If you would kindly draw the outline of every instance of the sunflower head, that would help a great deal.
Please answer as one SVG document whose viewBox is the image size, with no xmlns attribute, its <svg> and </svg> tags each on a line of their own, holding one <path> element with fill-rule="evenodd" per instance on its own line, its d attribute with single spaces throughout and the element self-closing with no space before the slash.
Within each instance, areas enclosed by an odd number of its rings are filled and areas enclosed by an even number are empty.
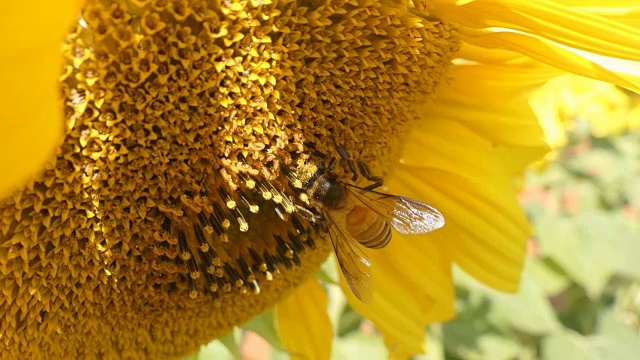
<svg viewBox="0 0 640 360">
<path fill-rule="evenodd" d="M 430 98 L 458 46 L 450 24 L 414 15 L 414 5 L 373 1 L 224 1 L 87 1 L 79 19 L 63 43 L 64 70 L 60 78 L 65 116 L 65 137 L 51 166 L 29 185 L 0 204 L 0 269 L 3 293 L 1 333 L 7 354 L 75 354 L 81 357 L 118 356 L 175 356 L 188 352 L 266 309 L 313 272 L 328 255 L 331 245 L 314 226 L 295 213 L 296 206 L 306 206 L 300 199 L 300 180 L 290 174 L 315 174 L 312 153 L 334 154 L 335 142 L 344 145 L 354 157 L 381 173 L 397 155 L 407 124 L 416 117 L 414 104 Z"/>
</svg>

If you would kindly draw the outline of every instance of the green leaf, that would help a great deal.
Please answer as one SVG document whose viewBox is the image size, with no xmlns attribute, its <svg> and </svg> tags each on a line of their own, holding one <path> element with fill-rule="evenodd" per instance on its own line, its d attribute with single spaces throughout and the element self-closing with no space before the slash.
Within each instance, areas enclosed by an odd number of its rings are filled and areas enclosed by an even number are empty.
<svg viewBox="0 0 640 360">
<path fill-rule="evenodd" d="M 209 344 L 202 346 L 198 352 L 190 357 L 182 359 L 186 360 L 232 360 L 239 359 L 239 357 L 233 355 L 225 345 L 221 342 L 216 340 L 209 343 Z"/>
<path fill-rule="evenodd" d="M 241 335 L 241 329 L 235 328 L 222 338 L 211 342 L 202 346 L 195 354 L 183 358 L 183 360 L 235 360 L 240 359 L 239 347 L 239 343 Z"/>
<path fill-rule="evenodd" d="M 560 328 L 560 324 L 557 320 L 553 309 L 547 299 L 545 293 L 530 274 L 530 263 L 526 264 L 519 290 L 516 294 L 505 294 L 486 287 L 461 271 L 455 271 L 455 278 L 470 290 L 485 296 L 490 304 L 488 315 L 495 324 L 509 325 L 521 331 L 533 334 L 544 334 L 556 331 Z"/>
<path fill-rule="evenodd" d="M 556 331 L 561 327 L 542 290 L 533 280 L 526 269 L 524 273 L 520 291 L 516 294 L 503 294 L 488 288 L 456 268 L 454 273 L 459 287 L 457 291 L 459 302 L 457 306 L 459 313 L 455 319 L 443 325 L 443 335 L 447 358 L 471 360 L 472 359 L 535 359 L 534 344 L 524 343 L 522 333 L 543 334 Z"/>
<path fill-rule="evenodd" d="M 476 359 L 480 360 L 483 359 L 508 360 L 516 358 L 521 359 L 524 357 L 524 353 L 529 351 L 525 348 L 524 348 L 513 339 L 508 338 L 491 334 L 487 334 L 480 337 L 478 341 L 479 354 L 465 354 L 464 359 Z"/>
<path fill-rule="evenodd" d="M 577 282 L 584 287 L 591 298 L 596 298 L 600 295 L 610 276 L 614 274 L 619 265 L 621 256 L 629 256 L 624 252 L 628 249 L 619 249 L 623 238 L 616 233 L 619 229 L 617 220 L 603 212 L 598 211 L 580 215 L 573 218 L 558 217 L 551 215 L 543 216 L 535 226 L 542 252 L 556 262 Z"/>
<path fill-rule="evenodd" d="M 219 339 L 219 342 L 223 344 L 228 350 L 232 355 L 234 359 L 240 359 L 239 345 L 242 331 L 238 328 L 234 328 L 233 330 L 223 337 Z"/>
<path fill-rule="evenodd" d="M 600 328 L 596 335 L 589 336 L 585 337 L 569 331 L 558 333 L 545 337 L 542 343 L 542 352 L 544 360 L 562 360 L 569 359 L 584 360 L 637 359 L 640 354 L 640 336 L 622 322 L 613 311 L 607 311 L 602 314 Z"/>
<path fill-rule="evenodd" d="M 568 289 L 554 297 L 554 304 L 560 320 L 564 326 L 582 334 L 588 334 L 593 332 L 597 322 L 598 312 L 598 302 L 591 300 L 587 294 L 585 288 L 574 283 Z"/>
<path fill-rule="evenodd" d="M 613 266 L 617 273 L 637 279 L 640 279 L 640 261 L 638 261 L 640 254 L 640 228 L 634 230 L 633 226 L 638 224 L 630 224 L 619 215 L 612 220 L 613 227 L 612 231 L 615 235 L 610 238 L 614 240 L 608 245 L 615 250 L 613 262 Z"/>
<path fill-rule="evenodd" d="M 575 333 L 567 331 L 550 335 L 543 339 L 541 350 L 543 360 L 596 360 L 588 355 L 588 345 L 583 337 Z"/>
<path fill-rule="evenodd" d="M 618 314 L 612 311 L 607 311 L 602 314 L 600 321 L 600 327 L 596 336 L 591 337 L 592 351 L 603 359 L 634 359 L 640 357 L 640 335 L 631 328 L 625 324 Z"/>
<path fill-rule="evenodd" d="M 331 358 L 336 360 L 349 359 L 383 360 L 388 358 L 387 350 L 381 337 L 373 335 L 369 335 L 357 332 L 339 339 L 334 342 L 332 354 Z"/>
<path fill-rule="evenodd" d="M 456 358 L 468 360 L 493 359 L 517 359 L 532 358 L 523 355 L 532 351 L 519 344 L 514 333 L 499 328 L 491 324 L 495 320 L 488 312 L 492 304 L 485 298 L 478 304 L 475 299 L 470 302 L 476 306 L 469 307 L 454 320 L 443 325 L 444 346 L 446 351 L 446 358 Z"/>
<path fill-rule="evenodd" d="M 492 301 L 493 307 L 491 314 L 494 319 L 510 325 L 517 330 L 531 334 L 540 335 L 554 332 L 560 328 L 560 324 L 555 315 L 554 311 L 541 287 L 538 285 L 530 274 L 527 266 L 523 274 L 519 291 L 515 294 L 506 294 L 491 290 L 487 290 L 489 297 Z"/>
<path fill-rule="evenodd" d="M 560 269 L 558 269 L 556 264 L 546 259 L 537 258 L 530 261 L 529 270 L 532 276 L 545 294 L 550 295 L 556 294 L 566 289 L 570 285 L 571 281 Z"/>
<path fill-rule="evenodd" d="M 362 319 L 358 313 L 349 306 L 348 305 L 343 308 L 342 316 L 341 314 L 338 324 L 336 335 L 341 337 L 356 331 L 359 329 Z"/>
<path fill-rule="evenodd" d="M 270 360 L 290 360 L 291 358 L 289 354 L 285 351 L 280 349 L 273 348 L 272 347 L 270 356 Z"/>
</svg>

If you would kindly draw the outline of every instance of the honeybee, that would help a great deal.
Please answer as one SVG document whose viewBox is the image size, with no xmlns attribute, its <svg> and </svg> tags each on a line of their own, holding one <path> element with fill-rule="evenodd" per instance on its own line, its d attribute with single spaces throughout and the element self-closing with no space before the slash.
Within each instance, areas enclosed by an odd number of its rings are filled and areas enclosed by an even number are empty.
<svg viewBox="0 0 640 360">
<path fill-rule="evenodd" d="M 352 292 L 362 302 L 371 302 L 373 295 L 373 278 L 370 271 L 371 261 L 359 246 L 375 249 L 386 247 L 392 238 L 391 227 L 403 234 L 422 234 L 441 228 L 445 222 L 444 218 L 438 210 L 418 200 L 380 192 L 373 190 L 382 185 L 382 180 L 371 175 L 364 164 L 358 163 L 361 174 L 374 183 L 363 188 L 341 180 L 332 172 L 337 160 L 333 158 L 326 166 L 321 159 L 312 160 L 300 185 L 308 203 L 319 212 L 320 216 L 300 206 L 297 211 L 310 221 L 322 224 L 330 236 L 339 266 Z M 355 164 L 342 147 L 337 146 L 337 150 L 353 174 L 352 181 L 358 180 L 358 173 Z"/>
</svg>

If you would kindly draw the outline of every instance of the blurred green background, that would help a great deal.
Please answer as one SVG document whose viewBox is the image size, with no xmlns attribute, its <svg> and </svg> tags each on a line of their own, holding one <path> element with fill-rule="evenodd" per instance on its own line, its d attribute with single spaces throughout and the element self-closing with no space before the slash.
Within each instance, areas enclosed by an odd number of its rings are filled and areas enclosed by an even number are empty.
<svg viewBox="0 0 640 360">
<path fill-rule="evenodd" d="M 555 159 L 542 170 L 529 172 L 526 177 L 521 201 L 533 225 L 535 236 L 528 243 L 529 254 L 520 290 L 516 295 L 498 293 L 480 284 L 461 271 L 455 271 L 458 315 L 452 322 L 430 326 L 425 343 L 429 353 L 415 358 L 433 360 L 518 359 L 566 360 L 640 359 L 640 131 L 629 131 L 605 137 L 592 137 L 594 123 L 577 119 L 567 132 L 568 144 L 555 154 Z M 371 323 L 363 319 L 349 307 L 337 285 L 327 285 L 330 298 L 329 313 L 335 326 L 336 335 L 333 347 L 333 359 L 387 359 L 387 353 L 381 338 Z M 207 345 L 188 359 L 288 359 L 279 344 L 273 323 L 273 312 L 268 312 L 223 339 Z M 326 267 L 323 276 L 335 279 L 330 266 Z"/>
</svg>

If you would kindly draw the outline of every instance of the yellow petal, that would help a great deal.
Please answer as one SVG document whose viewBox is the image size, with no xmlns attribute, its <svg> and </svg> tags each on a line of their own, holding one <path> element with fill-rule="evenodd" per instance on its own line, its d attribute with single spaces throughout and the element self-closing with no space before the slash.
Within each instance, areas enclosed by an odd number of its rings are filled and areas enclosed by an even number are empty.
<svg viewBox="0 0 640 360">
<path fill-rule="evenodd" d="M 595 79 L 609 82 L 619 85 L 637 92 L 640 91 L 640 82 L 638 76 L 629 72 L 625 69 L 634 67 L 629 64 L 617 71 L 611 58 L 592 56 L 563 47 L 544 39 L 527 35 L 522 33 L 513 32 L 469 31 L 463 36 L 466 41 L 481 47 L 506 49 L 517 52 L 568 72 Z"/>
<path fill-rule="evenodd" d="M 559 70 L 524 58 L 520 55 L 512 56 L 510 52 L 482 49 L 468 45 L 462 48 L 465 58 L 484 62 L 489 64 L 477 63 L 454 67 L 450 72 L 450 81 L 443 86 L 436 101 L 423 108 L 422 117 L 426 120 L 438 117 L 454 120 L 483 135 L 494 143 L 495 155 L 507 172 L 512 175 L 520 174 L 525 167 L 540 159 L 550 151 L 549 146 L 558 143 L 558 137 L 564 136 L 564 128 L 560 122 L 552 121 L 542 127 L 540 122 L 551 118 L 540 119 L 540 113 L 529 105 L 532 101 L 529 94 L 562 74 Z"/>
<path fill-rule="evenodd" d="M 502 103 L 508 100 L 521 99 L 526 92 L 536 88 L 563 73 L 553 68 L 518 55 L 518 59 L 513 59 L 508 63 L 482 64 L 473 64 L 455 65 L 448 73 L 449 80 L 439 91 L 437 100 L 434 104 L 438 105 L 441 99 L 481 105 Z M 465 53 L 470 60 L 478 61 L 479 50 L 483 48 L 476 47 L 473 52 L 469 51 Z M 484 53 L 496 53 L 485 48 Z M 433 105 L 429 103 L 425 108 L 429 108 Z M 462 48 L 469 49 L 469 45 Z"/>
<path fill-rule="evenodd" d="M 468 43 L 463 43 L 461 46 L 460 51 L 456 54 L 459 59 L 471 60 L 474 62 L 485 64 L 506 64 L 512 62 L 517 62 L 524 58 L 522 55 L 511 51 L 500 49 L 489 49 Z"/>
<path fill-rule="evenodd" d="M 454 315 L 454 294 L 449 261 L 442 254 L 438 244 L 442 240 L 438 232 L 420 236 L 402 235 L 394 232 L 392 241 L 386 248 L 372 251 L 365 250 L 371 259 L 375 290 L 372 302 L 365 304 L 354 297 L 342 277 L 341 285 L 352 307 L 364 317 L 372 320 L 383 335 L 391 356 L 419 354 L 424 352 L 423 348 L 425 325 L 430 322 L 447 320 Z M 399 186 L 393 189 L 403 191 Z M 392 185 L 398 185 L 395 181 Z"/>
<path fill-rule="evenodd" d="M 614 58 L 640 61 L 640 54 L 637 50 L 637 45 L 640 40 L 640 33 L 638 29 L 586 11 L 579 11 L 575 8 L 564 6 L 556 1 L 544 0 L 475 0 L 462 5 L 453 5 L 450 1 L 446 1 L 434 9 L 434 14 L 468 27 L 472 27 L 478 29 L 492 27 L 512 29 L 544 38 L 565 46 Z"/>
<path fill-rule="evenodd" d="M 4 37 L 0 45 L 0 78 L 2 82 L 0 89 L 0 106 L 2 113 L 0 120 L 0 168 L 2 172 L 0 179 L 0 197 L 6 195 L 40 170 L 47 159 L 51 158 L 54 148 L 61 139 L 63 126 L 62 109 L 57 80 L 61 72 L 60 42 L 78 10 L 78 4 L 70 1 L 9 1 L 4 4 L 0 21 L 0 32 Z"/>
<path fill-rule="evenodd" d="M 442 229 L 443 245 L 454 261 L 475 278 L 498 290 L 512 292 L 517 290 L 523 265 L 526 241 L 531 233 L 525 217 L 516 200 L 516 192 L 509 179 L 493 182 L 487 179 L 476 181 L 450 173 L 429 169 L 407 168 L 405 181 L 414 186 L 419 186 L 422 177 L 435 178 L 437 183 L 433 185 L 432 203 L 436 204 L 446 217 L 447 225 Z"/>
<path fill-rule="evenodd" d="M 584 12 L 588 12 L 592 14 L 609 18 L 615 21 L 632 27 L 639 28 L 640 26 L 640 7 L 637 0 L 618 0 L 605 2 L 601 0 L 556 0 L 556 3 L 574 8 L 578 11 Z"/>
<path fill-rule="evenodd" d="M 496 145 L 504 145 L 527 148 L 547 148 L 545 135 L 528 103 L 528 99 L 523 95 L 529 90 L 542 84 L 557 73 L 547 67 L 532 67 L 527 71 L 528 66 L 468 65 L 452 68 L 450 82 L 442 87 L 439 97 L 433 102 L 422 107 L 421 115 L 425 123 L 438 118 L 455 121 L 484 136 Z M 441 141 L 445 139 L 456 139 L 443 137 Z M 533 74 L 540 70 L 540 74 Z"/>
<path fill-rule="evenodd" d="M 333 336 L 331 323 L 327 311 L 328 300 L 324 288 L 314 279 L 309 279 L 295 290 L 291 295 L 277 304 L 275 308 L 275 314 L 278 333 L 284 347 L 293 359 L 303 359 L 307 360 L 320 359 L 329 359 L 331 351 L 331 345 Z"/>
<path fill-rule="evenodd" d="M 637 26 L 629 26 L 635 22 L 616 21 L 621 18 L 628 19 L 638 14 L 638 7 L 602 6 L 587 8 L 577 6 L 569 2 L 568 6 L 557 1 L 539 0 L 480 0 L 461 2 L 456 2 L 449 0 L 436 0 L 433 13 L 447 20 L 459 23 L 463 40 L 476 46 L 484 48 L 509 50 L 523 54 L 558 68 L 584 76 L 613 83 L 636 91 L 640 91 L 640 79 L 637 74 L 638 63 L 640 54 L 637 50 L 637 45 L 640 41 L 640 32 Z M 615 60 L 624 60 L 632 64 L 617 64 Z"/>
<path fill-rule="evenodd" d="M 549 147 L 522 147 L 500 146 L 495 146 L 495 154 L 496 160 L 500 162 L 502 168 L 510 175 L 515 176 L 519 176 L 523 175 L 523 169 L 544 158 L 549 152 Z"/>
<path fill-rule="evenodd" d="M 456 122 L 438 119 L 425 120 L 420 129 L 411 133 L 404 152 L 403 164 L 395 175 L 405 188 L 424 194 L 419 199 L 428 202 L 442 212 L 448 223 L 436 234 L 443 239 L 441 244 L 451 258 L 471 274 L 488 285 L 503 291 L 513 291 L 517 289 L 524 258 L 526 241 L 530 234 L 530 226 L 516 198 L 516 191 L 512 182 L 512 169 L 506 168 L 491 142 Z M 497 125 L 493 132 L 502 131 Z"/>
</svg>

